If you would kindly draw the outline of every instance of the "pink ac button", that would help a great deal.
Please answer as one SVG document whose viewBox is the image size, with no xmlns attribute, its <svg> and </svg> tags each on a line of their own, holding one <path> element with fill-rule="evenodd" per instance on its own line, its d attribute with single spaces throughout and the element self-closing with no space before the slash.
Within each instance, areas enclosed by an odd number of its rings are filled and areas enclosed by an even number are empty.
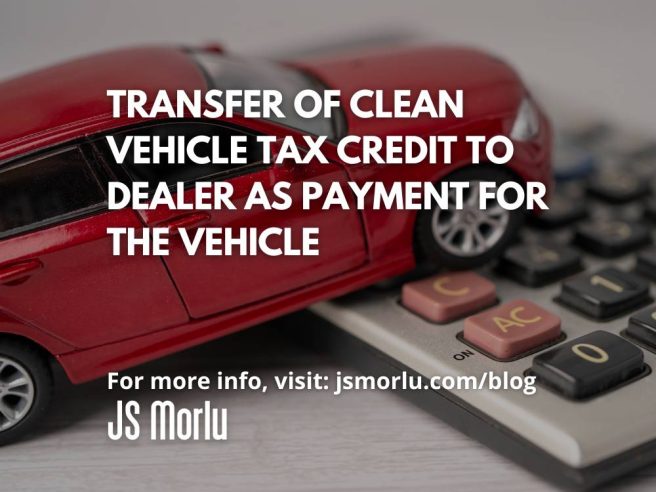
<svg viewBox="0 0 656 492">
<path fill-rule="evenodd" d="M 509 302 L 502 305 L 467 318 L 464 323 L 464 340 L 499 359 L 509 359 L 520 355 L 558 338 L 561 334 L 561 319 L 530 301 L 521 299 Z"/>
</svg>

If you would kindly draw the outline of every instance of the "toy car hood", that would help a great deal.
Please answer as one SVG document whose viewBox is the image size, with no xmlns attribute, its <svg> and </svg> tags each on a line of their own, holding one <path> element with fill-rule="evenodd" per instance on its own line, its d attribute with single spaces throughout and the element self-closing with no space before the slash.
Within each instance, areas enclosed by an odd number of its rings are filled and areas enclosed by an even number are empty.
<svg viewBox="0 0 656 492">
<path fill-rule="evenodd" d="M 330 88 L 341 90 L 343 107 L 345 111 L 349 133 L 356 135 L 399 133 L 399 122 L 392 119 L 359 119 L 349 110 L 347 102 L 354 93 L 361 89 L 384 90 L 385 107 L 392 107 L 391 100 L 395 89 L 409 89 L 414 92 L 424 89 L 436 92 L 440 89 L 450 91 L 463 90 L 465 121 L 501 116 L 505 113 L 514 114 L 524 94 L 523 84 L 514 70 L 499 59 L 474 49 L 448 46 L 390 49 L 340 57 L 295 61 L 291 64 L 312 74 Z M 432 119 L 428 116 L 415 119 L 409 119 L 405 128 L 406 133 L 420 134 L 437 131 L 442 127 L 447 128 L 459 123 L 452 118 Z"/>
</svg>

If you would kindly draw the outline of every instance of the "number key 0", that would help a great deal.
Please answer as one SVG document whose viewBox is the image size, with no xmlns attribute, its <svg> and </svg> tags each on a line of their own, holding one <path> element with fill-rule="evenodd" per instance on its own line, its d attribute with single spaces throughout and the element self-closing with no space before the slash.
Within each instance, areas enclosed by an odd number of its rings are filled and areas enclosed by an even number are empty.
<svg viewBox="0 0 656 492">
<path fill-rule="evenodd" d="M 581 399 L 611 389 L 644 371 L 644 356 L 642 351 L 631 343 L 616 335 L 603 331 L 595 331 L 534 357 L 532 369 L 539 381 L 570 398 Z"/>
</svg>

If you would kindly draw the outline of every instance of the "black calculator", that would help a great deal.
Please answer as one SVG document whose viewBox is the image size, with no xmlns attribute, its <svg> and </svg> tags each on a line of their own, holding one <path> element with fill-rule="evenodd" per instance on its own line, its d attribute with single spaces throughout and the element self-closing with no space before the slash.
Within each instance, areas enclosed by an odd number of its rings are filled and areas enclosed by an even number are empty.
<svg viewBox="0 0 656 492">
<path fill-rule="evenodd" d="M 314 305 L 304 316 L 313 316 L 316 340 L 368 374 L 411 374 L 429 378 L 439 375 L 483 377 L 489 373 L 534 379 L 535 394 L 509 389 L 435 389 L 400 392 L 455 427 L 551 482 L 567 487 L 593 488 L 656 461 L 656 307 L 653 284 L 656 280 L 656 247 L 652 244 L 656 212 L 656 141 L 628 139 L 607 124 L 592 124 L 563 131 L 555 159 L 556 190 L 549 211 L 528 221 L 517 240 L 494 265 L 472 272 L 434 272 L 420 268 L 412 274 L 339 299 Z"/>
</svg>

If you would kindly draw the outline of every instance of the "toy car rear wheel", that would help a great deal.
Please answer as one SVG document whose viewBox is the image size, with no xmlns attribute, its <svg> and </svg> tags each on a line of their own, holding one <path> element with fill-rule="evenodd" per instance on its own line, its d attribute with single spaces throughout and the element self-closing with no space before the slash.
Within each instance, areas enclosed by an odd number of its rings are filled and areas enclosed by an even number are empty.
<svg viewBox="0 0 656 492">
<path fill-rule="evenodd" d="M 514 239 L 525 217 L 525 211 L 521 207 L 515 210 L 507 210 L 501 207 L 499 203 L 489 203 L 485 210 L 479 208 L 479 185 L 481 181 L 492 181 L 498 184 L 508 181 L 519 181 L 513 174 L 505 170 L 482 165 L 478 167 L 468 167 L 455 172 L 445 178 L 448 182 L 463 181 L 469 182 L 469 187 L 465 190 L 463 207 L 460 211 L 455 209 L 455 189 L 449 196 L 449 206 L 447 210 L 440 209 L 435 203 L 432 209 L 423 211 L 418 215 L 416 226 L 416 246 L 418 259 L 431 262 L 438 266 L 453 269 L 465 269 L 478 267 L 497 257 Z M 514 197 L 507 195 L 511 201 Z"/>
<path fill-rule="evenodd" d="M 39 350 L 27 343 L 17 340 L 10 339 L 4 340 L 0 338 L 0 445 L 5 445 L 15 441 L 31 431 L 42 419 L 50 403 L 53 387 L 53 381 L 52 372 L 47 360 Z"/>
</svg>

